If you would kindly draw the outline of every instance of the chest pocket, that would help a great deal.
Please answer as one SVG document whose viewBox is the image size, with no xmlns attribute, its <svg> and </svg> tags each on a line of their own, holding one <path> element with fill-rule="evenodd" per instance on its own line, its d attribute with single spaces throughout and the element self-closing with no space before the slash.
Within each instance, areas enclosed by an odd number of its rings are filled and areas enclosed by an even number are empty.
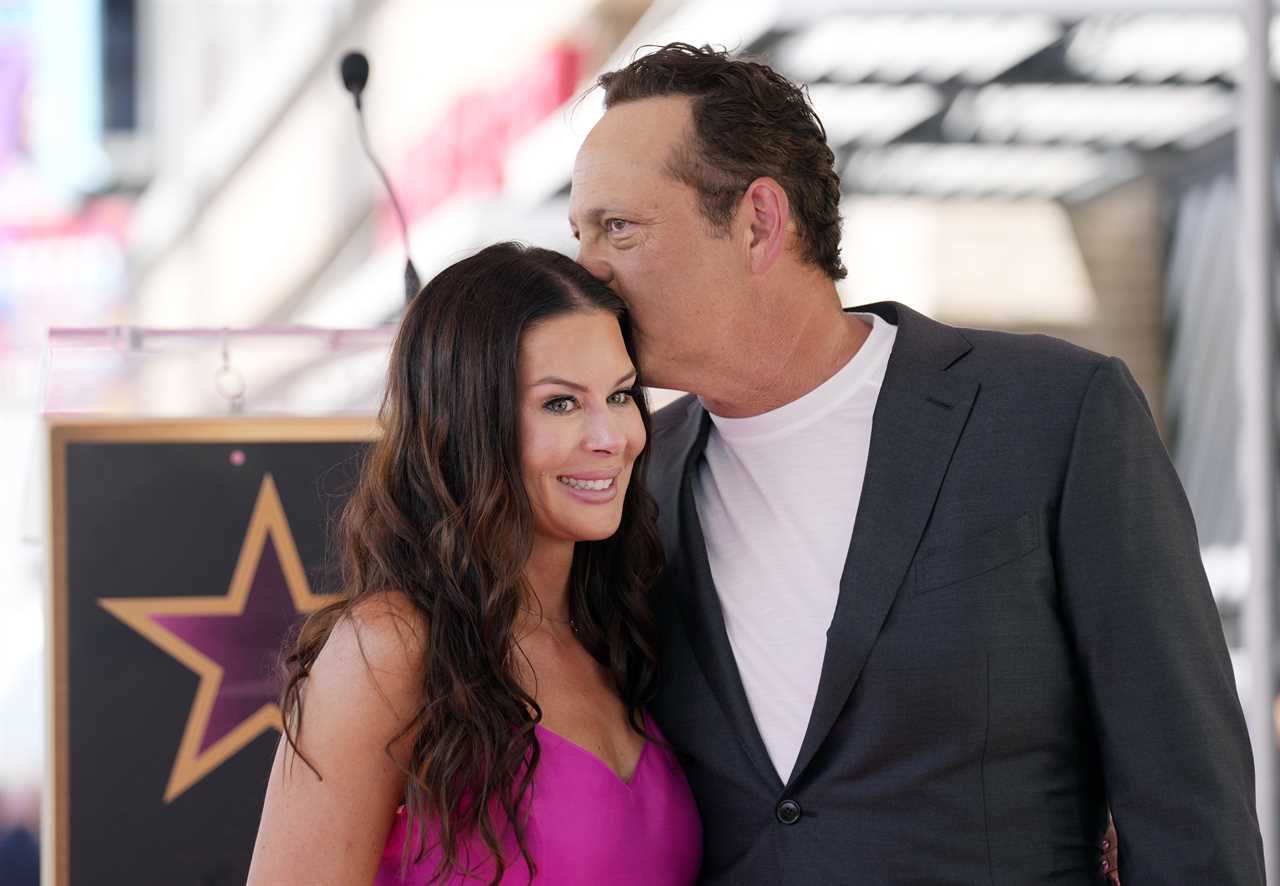
<svg viewBox="0 0 1280 886">
<path fill-rule="evenodd" d="M 986 573 L 1024 556 L 1037 548 L 1040 543 L 1036 517 L 1029 512 L 1015 519 L 973 536 L 924 553 L 917 561 L 915 568 L 915 594 L 925 594 Z"/>
</svg>

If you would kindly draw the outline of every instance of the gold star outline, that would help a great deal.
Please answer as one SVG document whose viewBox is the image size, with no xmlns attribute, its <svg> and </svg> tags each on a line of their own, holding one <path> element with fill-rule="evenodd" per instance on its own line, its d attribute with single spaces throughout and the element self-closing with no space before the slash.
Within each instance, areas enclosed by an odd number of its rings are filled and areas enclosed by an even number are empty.
<svg viewBox="0 0 1280 886">
<path fill-rule="evenodd" d="M 218 663 L 156 622 L 152 616 L 179 615 L 212 615 L 237 616 L 244 612 L 261 555 L 268 538 L 273 542 L 294 607 L 298 613 L 312 613 L 330 600 L 311 592 L 272 476 L 268 472 L 263 478 L 228 592 L 224 596 L 190 597 L 111 598 L 98 600 L 98 604 L 196 673 L 200 679 L 164 796 L 164 802 L 169 804 L 268 729 L 282 730 L 282 716 L 278 703 L 266 704 L 201 753 L 200 749 L 223 677 L 223 669 Z"/>
</svg>

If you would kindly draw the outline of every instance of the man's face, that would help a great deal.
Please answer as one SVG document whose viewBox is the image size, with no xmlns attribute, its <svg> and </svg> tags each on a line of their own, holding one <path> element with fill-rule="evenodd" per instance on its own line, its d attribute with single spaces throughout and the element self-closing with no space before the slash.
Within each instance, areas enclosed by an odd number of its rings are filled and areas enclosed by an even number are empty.
<svg viewBox="0 0 1280 886">
<path fill-rule="evenodd" d="M 626 301 L 632 314 L 642 372 L 648 385 L 697 390 L 690 381 L 729 337 L 733 305 L 731 298 L 745 272 L 745 251 L 735 227 L 726 235 L 717 235 L 700 211 L 696 191 L 668 173 L 667 163 L 674 149 L 684 144 L 691 127 L 689 99 L 663 97 L 622 103 L 609 110 L 588 136 L 577 157 L 571 185 L 570 224 L 580 244 L 578 263 L 609 285 Z"/>
</svg>

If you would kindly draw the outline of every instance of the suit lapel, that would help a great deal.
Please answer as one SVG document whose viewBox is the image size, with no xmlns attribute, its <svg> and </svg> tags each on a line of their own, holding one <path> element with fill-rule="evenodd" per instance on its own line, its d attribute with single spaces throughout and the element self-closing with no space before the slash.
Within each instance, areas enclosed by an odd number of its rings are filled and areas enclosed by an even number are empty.
<svg viewBox="0 0 1280 886">
<path fill-rule="evenodd" d="M 710 417 L 694 397 L 673 405 L 668 410 L 682 410 L 664 419 L 654 442 L 662 454 L 650 463 L 649 488 L 657 495 L 660 513 L 667 516 L 661 521 L 664 548 L 669 558 L 664 576 L 665 594 L 674 601 L 697 664 L 750 762 L 774 792 L 782 787 L 752 716 L 725 627 L 722 611 L 711 573 L 704 538 L 695 503 L 693 487 L 711 425 Z"/>
<path fill-rule="evenodd" d="M 797 780 L 830 731 L 854 687 L 905 576 L 977 393 L 977 384 L 944 372 L 972 347 L 960 333 L 892 302 L 851 309 L 876 313 L 898 326 L 898 334 L 874 415 L 867 471 L 832 621 L 815 703 L 791 779 Z M 661 512 L 678 518 L 663 520 L 664 548 L 670 557 L 665 581 L 669 592 L 675 596 L 694 656 L 752 765 L 776 794 L 783 788 L 753 717 L 727 634 L 694 498 L 694 481 L 711 425 L 705 410 L 690 396 L 662 438 L 663 457 L 650 464 Z"/>
<path fill-rule="evenodd" d="M 813 711 L 791 778 L 792 783 L 801 775 L 829 733 L 857 681 L 909 567 L 977 393 L 977 384 L 944 371 L 971 347 L 958 331 L 896 305 L 885 304 L 855 309 L 875 312 L 898 324 L 897 338 L 874 414 L 867 469 L 833 619 L 827 633 L 826 651 Z"/>
<path fill-rule="evenodd" d="M 707 417 L 694 457 L 689 459 L 680 488 L 679 514 L 686 589 L 682 599 L 684 620 L 692 648 L 701 669 L 720 705 L 733 726 L 733 730 L 746 755 L 774 793 L 780 791 L 783 785 L 769 755 L 751 711 L 724 622 L 722 609 L 710 568 L 705 541 L 697 513 L 693 490 L 694 478 L 711 422 Z"/>
</svg>

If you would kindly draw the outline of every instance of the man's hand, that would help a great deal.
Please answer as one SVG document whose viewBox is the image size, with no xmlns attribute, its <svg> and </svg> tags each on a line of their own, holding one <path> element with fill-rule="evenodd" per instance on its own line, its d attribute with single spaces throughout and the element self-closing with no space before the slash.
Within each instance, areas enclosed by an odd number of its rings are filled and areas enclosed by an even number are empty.
<svg viewBox="0 0 1280 886">
<path fill-rule="evenodd" d="M 1102 851 L 1101 868 L 1104 875 L 1112 886 L 1121 886 L 1118 871 L 1118 859 L 1117 838 L 1113 819 L 1108 815 L 1108 827 L 1101 846 Z"/>
</svg>

